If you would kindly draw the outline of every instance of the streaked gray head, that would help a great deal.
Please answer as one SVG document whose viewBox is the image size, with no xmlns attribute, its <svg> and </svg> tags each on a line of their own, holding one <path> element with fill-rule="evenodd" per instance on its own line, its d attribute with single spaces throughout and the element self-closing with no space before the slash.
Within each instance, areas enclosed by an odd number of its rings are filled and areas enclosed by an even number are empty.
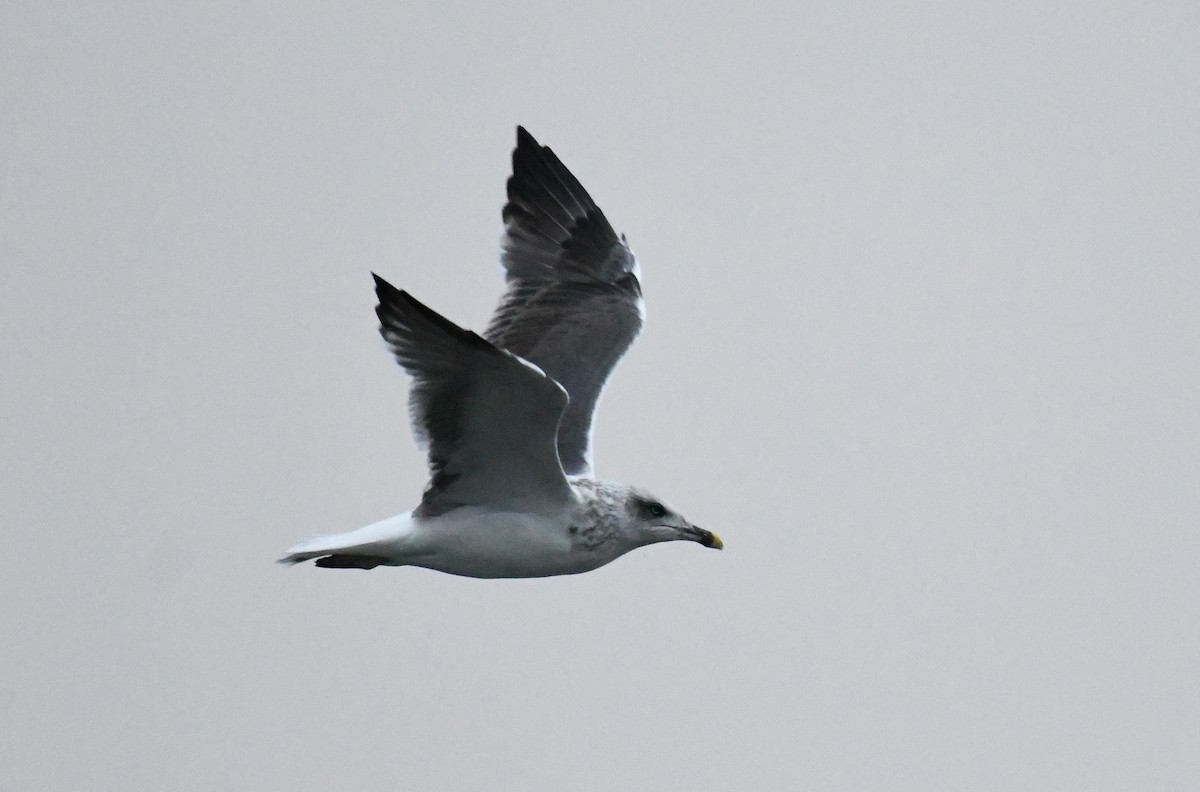
<svg viewBox="0 0 1200 792">
<path fill-rule="evenodd" d="M 683 540 L 694 541 L 706 547 L 722 549 L 724 544 L 716 534 L 692 524 L 676 511 L 649 492 L 636 488 L 629 488 L 625 494 L 623 505 L 627 522 L 625 526 L 646 544 L 667 541 Z"/>
<path fill-rule="evenodd" d="M 582 477 L 572 477 L 571 486 L 579 498 L 579 506 L 570 531 L 577 544 L 588 549 L 607 548 L 617 555 L 647 544 L 681 540 L 694 541 L 706 547 L 722 549 L 723 543 L 716 534 L 692 524 L 663 501 L 645 490 L 625 484 Z"/>
</svg>

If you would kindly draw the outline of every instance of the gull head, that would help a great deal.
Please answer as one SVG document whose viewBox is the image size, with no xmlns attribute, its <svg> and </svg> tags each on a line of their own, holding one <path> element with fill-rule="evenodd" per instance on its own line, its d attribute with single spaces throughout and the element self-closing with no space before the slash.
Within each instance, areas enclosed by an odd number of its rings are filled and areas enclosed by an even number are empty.
<svg viewBox="0 0 1200 792">
<path fill-rule="evenodd" d="M 670 506 L 646 491 L 638 489 L 629 489 L 623 501 L 627 529 L 644 544 L 681 540 L 692 541 L 713 549 L 723 549 L 723 542 L 715 533 L 692 524 Z"/>
</svg>

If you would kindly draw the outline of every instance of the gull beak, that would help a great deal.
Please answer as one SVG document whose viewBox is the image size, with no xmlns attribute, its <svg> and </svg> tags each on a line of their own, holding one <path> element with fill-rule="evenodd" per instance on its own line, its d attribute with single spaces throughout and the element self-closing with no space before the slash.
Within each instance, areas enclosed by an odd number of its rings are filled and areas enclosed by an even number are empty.
<svg viewBox="0 0 1200 792">
<path fill-rule="evenodd" d="M 715 549 L 723 549 L 723 543 L 720 537 L 716 534 L 712 532 L 693 525 L 688 530 L 689 538 L 692 538 L 704 546 Z"/>
</svg>

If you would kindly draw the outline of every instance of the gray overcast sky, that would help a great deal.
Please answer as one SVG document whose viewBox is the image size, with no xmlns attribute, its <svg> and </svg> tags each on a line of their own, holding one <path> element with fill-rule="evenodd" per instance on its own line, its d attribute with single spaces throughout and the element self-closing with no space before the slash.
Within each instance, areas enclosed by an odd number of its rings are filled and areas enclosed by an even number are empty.
<svg viewBox="0 0 1200 792">
<path fill-rule="evenodd" d="M 290 3 L 4 3 L 0 10 L 0 360 L 0 510 L 6 549 L 0 584 L 0 788 L 62 790 L 931 790 L 1192 790 L 1200 773 L 1200 485 L 1200 113 L 1197 3 L 744 3 L 734 7 L 629 3 Z M 371 269 L 468 327 L 481 328 L 500 292 L 499 215 L 517 122 L 556 149 L 631 242 L 643 265 L 649 325 L 610 384 L 598 423 L 598 472 L 650 487 L 727 540 L 724 554 L 684 545 L 654 546 L 576 578 L 481 583 L 415 569 L 333 572 L 271 563 L 300 536 L 354 527 L 414 506 L 426 476 L 403 409 L 407 383 L 376 337 Z"/>
</svg>

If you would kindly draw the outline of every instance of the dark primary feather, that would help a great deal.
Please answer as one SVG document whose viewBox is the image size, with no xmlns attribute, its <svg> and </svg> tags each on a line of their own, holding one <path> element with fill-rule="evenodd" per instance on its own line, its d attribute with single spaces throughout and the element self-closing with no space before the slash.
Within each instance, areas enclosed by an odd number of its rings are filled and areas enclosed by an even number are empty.
<svg viewBox="0 0 1200 792">
<path fill-rule="evenodd" d="M 415 434 L 427 447 L 431 476 L 421 507 L 426 516 L 464 505 L 531 505 L 567 495 L 567 487 L 555 450 L 556 429 L 568 399 L 562 388 L 536 370 L 472 332 L 464 330 L 374 274 L 379 304 L 376 309 L 381 333 L 399 363 L 413 378 L 409 406 Z"/>
<path fill-rule="evenodd" d="M 558 451 L 563 470 L 569 474 L 591 473 L 590 433 L 594 409 L 607 377 L 639 333 L 642 323 L 642 291 L 635 272 L 636 260 L 623 238 L 619 237 L 583 187 L 548 147 L 541 146 L 524 128 L 518 127 L 518 141 L 512 157 L 513 173 L 507 184 L 508 201 L 502 213 L 506 228 L 502 260 L 506 269 L 508 287 L 485 335 L 489 341 L 532 362 L 565 388 L 571 398 L 558 431 Z"/>
</svg>

